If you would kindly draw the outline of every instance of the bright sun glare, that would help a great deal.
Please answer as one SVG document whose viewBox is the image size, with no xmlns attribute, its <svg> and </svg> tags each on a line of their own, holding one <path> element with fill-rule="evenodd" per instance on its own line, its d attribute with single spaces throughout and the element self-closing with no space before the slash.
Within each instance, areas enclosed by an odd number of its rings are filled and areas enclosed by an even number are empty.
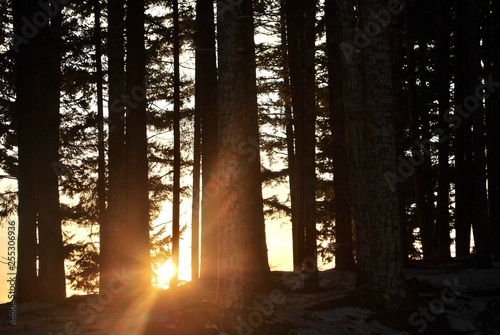
<svg viewBox="0 0 500 335">
<path fill-rule="evenodd" d="M 175 267 L 172 263 L 170 259 L 168 261 L 164 263 L 156 270 L 157 278 L 157 284 L 160 289 L 167 289 L 169 286 L 170 279 L 174 276 L 175 272 Z"/>
</svg>

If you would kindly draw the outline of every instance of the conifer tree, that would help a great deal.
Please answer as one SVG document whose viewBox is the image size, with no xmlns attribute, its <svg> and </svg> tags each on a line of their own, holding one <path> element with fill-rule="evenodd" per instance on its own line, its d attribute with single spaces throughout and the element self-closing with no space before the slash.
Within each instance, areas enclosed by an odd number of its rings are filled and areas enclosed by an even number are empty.
<svg viewBox="0 0 500 335">
<path fill-rule="evenodd" d="M 231 1 L 219 0 L 217 4 L 218 54 L 219 63 L 218 98 L 218 172 L 219 196 L 218 235 L 219 261 L 217 300 L 226 309 L 241 310 L 252 292 L 260 285 L 268 280 L 269 272 L 263 212 L 261 181 L 255 64 L 255 46 L 253 38 L 253 23 L 252 0 L 243 0 L 238 6 Z"/>
</svg>

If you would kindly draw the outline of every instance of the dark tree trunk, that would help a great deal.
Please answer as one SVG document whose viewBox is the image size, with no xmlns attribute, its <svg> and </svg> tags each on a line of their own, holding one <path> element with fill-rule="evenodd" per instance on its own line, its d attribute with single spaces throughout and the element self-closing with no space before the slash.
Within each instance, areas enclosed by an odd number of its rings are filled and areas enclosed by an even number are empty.
<svg viewBox="0 0 500 335">
<path fill-rule="evenodd" d="M 341 59 L 342 79 L 343 105 L 345 112 L 345 121 L 346 133 L 351 185 L 351 194 L 353 201 L 353 218 L 355 222 L 357 278 L 357 287 L 366 284 L 369 272 L 368 265 L 369 260 L 368 231 L 369 221 L 363 221 L 370 218 L 360 213 L 369 208 L 371 201 L 370 185 L 359 181 L 367 174 L 364 154 L 366 139 L 366 128 L 363 104 L 362 80 L 360 69 L 361 58 L 358 52 L 350 53 L 356 34 L 356 22 L 353 5 L 341 0 L 335 0 L 335 6 L 337 19 L 339 23 L 339 32 L 342 42 L 340 46 L 343 52 Z"/>
<path fill-rule="evenodd" d="M 425 224 L 429 231 L 430 249 L 429 253 L 434 259 L 438 256 L 436 248 L 437 244 L 435 238 L 435 233 L 436 229 L 435 225 L 436 217 L 436 209 L 435 205 L 436 199 L 435 194 L 436 184 L 434 176 L 435 174 L 433 163 L 435 154 L 430 149 L 431 145 L 426 143 L 426 139 L 430 139 L 434 136 L 433 129 L 431 131 L 431 114 L 424 108 L 419 107 L 421 120 L 421 142 L 420 147 L 421 151 L 426 158 L 423 164 L 422 174 L 423 182 L 423 189 L 425 196 Z M 423 88 L 430 86 L 431 82 L 424 77 L 420 77 L 421 84 L 419 85 Z M 428 45 L 423 42 L 421 48 L 423 54 L 427 54 L 430 53 Z M 423 95 L 421 101 L 425 102 Z"/>
<path fill-rule="evenodd" d="M 36 145 L 38 140 L 37 109 L 39 103 L 34 95 L 41 82 L 40 64 L 37 60 L 37 48 L 39 44 L 35 39 L 28 44 L 17 46 L 15 58 L 16 112 L 18 151 L 18 262 L 16 281 L 16 302 L 22 302 L 34 300 L 39 291 L 37 279 L 37 217 L 36 199 L 37 173 L 37 149 Z M 15 1 L 13 4 L 14 34 L 22 36 L 23 17 L 32 17 L 37 10 L 36 3 L 29 1 Z"/>
<path fill-rule="evenodd" d="M 467 82 L 467 57 L 468 53 L 467 32 L 468 27 L 467 22 L 467 6 L 466 2 L 456 0 L 456 9 L 457 15 L 455 24 L 456 28 L 455 83 L 455 105 L 454 116 L 458 121 L 452 127 L 455 131 L 455 141 L 454 145 L 455 153 L 455 170 L 456 174 L 455 189 L 456 206 L 455 204 L 456 255 L 460 258 L 470 254 L 470 238 L 473 208 L 473 191 L 471 187 L 472 165 L 471 158 L 472 160 L 471 139 L 470 134 L 471 126 L 469 117 L 464 117 L 464 112 L 463 105 L 465 98 L 473 92 L 469 92 L 470 88 Z"/>
<path fill-rule="evenodd" d="M 486 117 L 486 123 L 487 159 L 486 166 L 487 164 L 488 206 L 488 218 L 490 230 L 490 243 L 493 253 L 496 246 L 496 230 L 495 223 L 497 219 L 497 196 L 496 192 L 497 188 L 497 174 L 496 141 L 497 137 L 496 128 L 497 111 L 495 108 L 495 91 L 489 97 L 485 99 Z M 494 24 L 495 20 L 492 14 L 493 7 L 490 1 L 481 0 L 482 26 L 482 34 L 481 38 L 483 39 L 482 47 L 484 67 L 484 73 L 493 75 L 494 71 L 495 45 L 497 36 L 495 36 Z"/>
<path fill-rule="evenodd" d="M 393 114 L 395 125 L 395 133 L 396 138 L 401 140 L 396 141 L 396 153 L 398 157 L 405 157 L 405 144 L 403 140 L 405 137 L 405 117 L 403 111 L 405 103 L 405 96 L 403 93 L 403 56 L 405 52 L 402 38 L 404 25 L 404 15 L 393 15 L 389 28 L 389 33 L 391 48 L 392 92 L 393 106 Z M 397 179 L 393 181 L 394 191 L 398 193 L 399 203 L 399 212 L 401 224 L 401 235 L 403 255 L 403 261 L 407 263 L 410 246 L 410 234 L 406 217 L 407 216 L 406 205 L 408 193 L 403 186 L 404 180 Z"/>
<path fill-rule="evenodd" d="M 38 216 L 39 266 L 40 296 L 42 300 L 51 301 L 66 298 L 66 288 L 64 262 L 64 256 L 59 201 L 58 175 L 54 170 L 53 164 L 59 162 L 59 130 L 60 118 L 59 114 L 61 78 L 61 22 L 62 16 L 60 11 L 51 19 L 50 25 L 40 28 L 41 42 L 41 49 L 44 59 L 42 66 L 45 72 L 44 81 L 39 90 L 43 94 L 39 112 L 41 113 L 38 125 L 41 137 L 38 142 L 40 150 L 39 180 L 37 196 Z"/>
<path fill-rule="evenodd" d="M 319 289 L 319 277 L 317 263 L 317 240 L 316 217 L 316 158 L 315 154 L 316 144 L 315 138 L 316 112 L 316 96 L 315 91 L 316 87 L 315 54 L 315 47 L 316 37 L 315 28 L 316 0 L 305 0 L 304 23 L 304 109 L 303 124 L 303 139 L 297 137 L 297 143 L 302 142 L 303 160 L 297 162 L 304 165 L 304 187 L 303 191 L 304 203 L 305 241 L 305 255 L 304 266 L 307 274 L 304 285 L 305 291 L 315 291 Z"/>
<path fill-rule="evenodd" d="M 125 96 L 124 45 L 124 0 L 109 0 L 107 5 L 108 13 L 108 28 L 107 45 L 109 88 L 109 101 L 108 105 L 109 123 L 108 130 L 109 134 L 108 141 L 108 204 L 106 212 L 106 219 L 102 224 L 100 231 L 100 293 L 107 289 L 112 285 L 116 271 L 120 274 L 124 266 L 125 240 L 124 241 L 125 215 L 124 211 L 125 205 L 125 158 L 124 105 L 121 98 Z"/>
<path fill-rule="evenodd" d="M 439 111 L 439 116 L 438 127 L 441 131 L 438 149 L 439 149 L 438 160 L 438 183 L 437 216 L 435 233 L 436 251 L 441 259 L 448 259 L 451 257 L 450 250 L 451 239 L 450 238 L 450 216 L 449 212 L 450 180 L 449 153 L 450 155 L 450 134 L 449 123 L 445 121 L 449 119 L 450 97 L 450 80 L 451 74 L 450 61 L 451 63 L 450 54 L 451 43 L 450 32 L 450 17 L 451 5 L 450 1 L 434 2 L 434 18 L 436 38 L 436 74 Z"/>
<path fill-rule="evenodd" d="M 144 0 L 128 0 L 127 5 L 127 51 L 126 74 L 126 89 L 135 103 L 127 106 L 126 131 L 126 172 L 125 176 L 126 184 L 126 230 L 127 261 L 126 266 L 127 272 L 131 274 L 131 281 L 127 289 L 132 298 L 137 298 L 151 287 L 151 269 L 149 239 L 149 210 L 147 141 L 146 125 L 147 121 L 146 114 L 145 61 L 144 28 Z"/>
<path fill-rule="evenodd" d="M 492 18 L 493 16 L 493 31 L 494 41 L 492 46 L 493 50 L 493 68 L 492 77 L 495 82 L 500 82 L 500 2 L 496 1 L 493 1 Z M 495 92 L 492 92 L 492 105 L 497 114 L 496 118 L 496 156 L 497 160 L 496 167 L 496 200 L 500 199 L 500 159 L 499 161 L 500 153 L 500 117 L 497 112 L 500 110 L 500 90 L 497 89 Z M 500 214 L 499 216 L 500 208 L 497 201 L 496 210 L 496 215 L 493 219 L 492 226 L 493 224 L 493 238 L 496 243 L 493 243 L 494 249 L 494 254 L 496 261 L 500 260 L 500 240 Z"/>
<path fill-rule="evenodd" d="M 473 225 L 474 239 L 477 256 L 477 268 L 484 269 L 488 269 L 492 268 L 488 215 L 488 209 L 486 167 L 486 158 L 485 154 L 486 146 L 484 117 L 485 119 L 485 111 L 482 100 L 476 98 L 477 107 L 468 100 L 464 101 L 464 107 L 471 111 L 471 115 L 473 130 L 472 134 L 473 154 L 473 175 L 474 185 L 473 190 L 475 207 L 474 208 Z M 470 64 L 468 68 L 470 72 L 468 78 L 470 88 L 470 92 L 477 92 L 481 90 L 482 83 L 477 79 L 482 72 L 481 63 L 480 8 L 478 0 L 467 0 L 467 8 L 469 24 L 468 30 L 469 60 Z"/>
<path fill-rule="evenodd" d="M 259 138 L 255 56 L 252 4 L 251 0 L 243 0 L 239 5 L 225 1 L 217 1 L 219 78 L 218 87 L 218 134 L 219 162 L 224 162 L 218 166 L 220 178 L 219 182 L 220 198 L 218 228 L 219 254 L 219 265 L 217 295 L 217 302 L 225 308 L 235 310 L 241 309 L 252 291 L 269 279 L 269 272 L 263 211 Z"/>
<path fill-rule="evenodd" d="M 196 31 L 194 40 L 196 51 L 195 58 L 196 56 L 195 91 L 194 133 L 193 176 L 193 192 L 192 215 L 192 228 L 191 273 L 192 280 L 195 281 L 200 278 L 200 197 L 201 170 L 202 132 L 201 134 L 203 106 L 199 99 L 201 92 L 210 88 L 202 86 L 204 78 L 198 74 L 203 71 L 205 60 L 203 56 L 206 52 L 203 48 L 203 41 L 201 40 L 203 33 L 206 28 L 202 19 L 207 8 L 212 28 L 214 19 L 212 1 L 208 1 L 197 1 L 196 14 Z M 214 69 L 215 67 L 215 50 L 213 49 L 211 54 L 214 55 Z M 212 43 L 215 43 L 215 37 L 212 35 Z M 205 8 L 203 6 L 209 4 L 209 7 Z"/>
<path fill-rule="evenodd" d="M 193 184 L 192 207 L 192 230 L 191 239 L 192 243 L 191 254 L 191 276 L 193 282 L 199 279 L 199 254 L 200 224 L 200 188 L 201 174 L 200 176 L 201 168 L 201 114 L 199 109 L 195 108 L 194 119 L 193 168 Z"/>
<path fill-rule="evenodd" d="M 197 111 L 201 116 L 202 140 L 202 203 L 201 238 L 200 279 L 206 281 L 215 281 L 217 277 L 218 260 L 217 233 L 218 186 L 220 182 L 217 171 L 217 79 L 215 40 L 215 30 L 213 4 L 213 0 L 197 0 L 196 5 L 196 67 L 195 80 L 196 84 L 195 107 Z"/>
<path fill-rule="evenodd" d="M 295 182 L 296 192 L 295 210 L 296 220 L 295 230 L 292 232 L 293 236 L 293 241 L 297 243 L 293 248 L 296 253 L 293 258 L 300 263 L 294 265 L 295 269 L 302 269 L 305 258 L 305 227 L 304 214 L 305 206 L 303 197 L 304 191 L 304 173 L 303 168 L 299 162 L 304 159 L 300 148 L 301 144 L 298 139 L 302 136 L 303 130 L 299 124 L 303 124 L 304 106 L 304 76 L 303 69 L 304 63 L 302 49 L 303 51 L 303 25 L 302 21 L 303 5 L 303 1 L 293 0 L 285 0 L 285 9 L 287 33 L 288 57 L 289 64 L 288 64 L 291 88 L 291 95 L 293 115 L 293 127 L 295 131 L 295 157 L 294 166 L 296 178 Z"/>
<path fill-rule="evenodd" d="M 106 168 L 105 161 L 104 125 L 103 108 L 103 70 L 102 68 L 101 25 L 100 21 L 101 17 L 101 8 L 99 0 L 95 0 L 93 5 L 94 7 L 94 17 L 95 21 L 94 34 L 94 43 L 96 51 L 96 86 L 97 100 L 98 140 L 98 162 L 97 197 L 98 219 L 99 226 L 101 231 L 105 227 L 106 213 L 106 187 L 105 172 Z"/>
<path fill-rule="evenodd" d="M 314 0 L 303 1 L 285 0 L 287 24 L 290 77 L 292 89 L 292 104 L 295 122 L 294 126 L 295 132 L 295 161 L 297 177 L 297 206 L 298 234 L 297 238 L 298 244 L 299 259 L 302 259 L 302 266 L 307 273 L 304 289 L 310 291 L 317 290 L 319 286 L 317 265 L 316 224 L 315 213 L 316 209 L 315 200 L 315 186 L 316 182 L 315 167 L 315 53 L 315 22 L 316 4 Z"/>
<path fill-rule="evenodd" d="M 335 251 L 335 267 L 338 269 L 355 269 L 353 254 L 352 235 L 352 222 L 350 186 L 349 178 L 348 159 L 345 135 L 345 112 L 342 100 L 343 96 L 342 86 L 341 65 L 341 58 L 343 56 L 339 47 L 341 40 L 339 23 L 335 16 L 335 5 L 334 1 L 330 0 L 325 2 L 326 35 L 327 43 L 329 88 L 330 124 L 332 133 L 333 153 L 333 165 L 335 197 L 334 202 L 336 242 L 337 244 Z"/>
<path fill-rule="evenodd" d="M 500 162 L 498 159 L 500 152 L 498 139 L 500 138 L 497 130 L 500 125 L 500 118 L 498 115 L 500 94 L 498 89 L 494 89 L 491 93 L 488 89 L 488 95 L 485 100 L 486 108 L 487 161 L 488 209 L 488 215 L 490 231 L 490 244 L 492 249 L 493 255 L 496 260 L 500 259 L 500 243 L 497 243 L 500 238 L 499 209 L 498 203 L 499 195 L 499 168 Z M 482 44 L 484 54 L 483 59 L 485 66 L 484 73 L 488 76 L 495 82 L 499 82 L 499 68 L 500 46 L 499 8 L 500 4 L 496 1 L 489 1 L 483 0 L 481 11 L 483 15 Z"/>
<path fill-rule="evenodd" d="M 297 195 L 295 159 L 295 151 L 292 104 L 291 99 L 291 88 L 290 81 L 289 60 L 287 48 L 286 15 L 285 10 L 285 0 L 281 1 L 280 11 L 281 17 L 280 28 L 283 65 L 284 74 L 283 79 L 283 91 L 281 92 L 285 107 L 286 136 L 287 150 L 287 156 L 289 183 L 290 197 L 290 215 L 292 227 L 292 239 L 293 261 L 293 267 L 294 271 L 301 271 L 302 259 L 300 259 L 299 245 L 298 240 L 301 234 L 298 230 L 298 223 L 296 211 L 297 209 Z"/>
<path fill-rule="evenodd" d="M 402 306 L 402 300 L 405 295 L 403 279 L 403 266 L 400 233 L 398 197 L 387 178 L 388 174 L 393 175 L 397 174 L 395 134 L 391 95 L 392 83 L 390 45 L 388 35 L 381 28 L 381 33 L 371 38 L 371 43 L 362 50 L 362 64 L 363 92 L 360 96 L 364 98 L 362 102 L 353 97 L 355 105 L 349 99 L 353 96 L 347 96 L 344 102 L 346 109 L 346 126 L 349 149 L 352 194 L 354 201 L 356 229 L 361 231 L 362 243 L 357 250 L 364 256 L 362 271 L 358 273 L 358 284 L 366 284 L 367 292 L 366 301 L 375 308 L 391 314 L 398 314 Z M 360 23 L 363 28 L 368 22 L 373 22 L 372 14 L 386 10 L 380 0 L 368 0 L 360 2 Z M 348 86 L 357 81 L 351 76 L 357 64 L 349 65 L 344 56 L 343 65 L 350 71 L 345 74 Z M 338 7 L 342 8 L 339 12 L 341 26 L 351 8 L 347 10 L 343 4 L 339 3 Z M 342 39 L 348 43 L 352 43 L 354 34 L 352 32 Z M 344 87 L 344 92 L 351 92 L 351 87 Z"/>
<path fill-rule="evenodd" d="M 412 12 L 411 5 L 408 5 L 407 12 L 407 51 L 408 73 L 408 108 L 410 119 L 410 134 L 412 155 L 413 177 L 413 183 L 415 195 L 418 226 L 420 229 L 420 234 L 424 259 L 428 259 L 433 257 L 433 227 L 428 210 L 426 195 L 424 168 L 425 161 L 431 158 L 424 153 L 420 146 L 420 133 L 419 111 L 417 104 L 417 93 L 416 60 L 414 48 L 415 42 L 413 36 L 415 32 L 414 26 L 416 18 L 412 16 Z"/>
<path fill-rule="evenodd" d="M 16 102 L 19 143 L 19 247 L 17 294 L 17 301 L 26 301 L 36 298 L 46 301 L 55 301 L 65 298 L 65 282 L 64 259 L 59 202 L 58 174 L 55 168 L 59 162 L 58 148 L 59 144 L 59 108 L 61 41 L 61 12 L 59 11 L 50 19 L 50 23 L 38 28 L 35 34 L 26 45 L 15 45 L 16 55 L 15 63 L 17 96 Z M 27 1 L 14 2 L 14 31 L 16 35 L 23 36 L 23 18 L 32 16 L 39 11 L 38 5 Z M 38 279 L 36 270 L 37 250 L 38 252 Z"/>
<path fill-rule="evenodd" d="M 174 96 L 173 103 L 174 107 L 173 118 L 174 146 L 173 181 L 173 202 L 172 237 L 172 263 L 174 267 L 174 273 L 171 277 L 169 287 L 173 287 L 177 286 L 178 278 L 179 254 L 180 230 L 180 176 L 181 168 L 180 127 L 180 67 L 179 60 L 180 54 L 179 31 L 179 21 L 178 2 L 177 0 L 173 0 L 173 35 L 174 75 Z"/>
</svg>

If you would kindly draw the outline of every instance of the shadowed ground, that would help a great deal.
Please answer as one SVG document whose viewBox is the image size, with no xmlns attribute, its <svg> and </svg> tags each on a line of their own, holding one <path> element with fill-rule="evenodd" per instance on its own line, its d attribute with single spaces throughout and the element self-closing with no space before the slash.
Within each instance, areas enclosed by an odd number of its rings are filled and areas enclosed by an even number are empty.
<svg viewBox="0 0 500 335">
<path fill-rule="evenodd" d="M 386 335 L 419 334 L 500 334 L 500 263 L 492 270 L 476 270 L 462 263 L 429 263 L 417 262 L 405 270 L 411 292 L 416 296 L 412 303 L 399 319 L 377 314 L 358 306 L 362 290 L 352 293 L 355 281 L 355 272 L 331 270 L 320 272 L 322 290 L 314 294 L 299 293 L 305 275 L 286 272 L 273 272 L 274 285 L 265 292 L 254 296 L 245 312 L 238 314 L 220 309 L 213 301 L 216 292 L 214 285 L 189 283 L 176 289 L 158 292 L 142 298 L 131 305 L 120 302 L 117 297 L 73 296 L 58 304 L 46 304 L 33 302 L 17 305 L 16 327 L 9 327 L 4 321 L 0 326 L 0 334 L 34 334 L 61 335 L 84 334 L 143 335 L 167 334 L 171 335 L 288 334 L 382 334 Z M 9 305 L 5 304 L 0 307 L 7 314 Z"/>
</svg>

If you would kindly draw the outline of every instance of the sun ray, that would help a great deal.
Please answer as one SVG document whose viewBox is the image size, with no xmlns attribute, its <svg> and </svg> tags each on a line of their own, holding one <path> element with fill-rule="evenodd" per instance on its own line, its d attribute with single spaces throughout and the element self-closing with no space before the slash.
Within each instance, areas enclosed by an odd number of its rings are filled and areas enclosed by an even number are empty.
<svg viewBox="0 0 500 335">
<path fill-rule="evenodd" d="M 158 288 L 163 289 L 167 289 L 169 286 L 170 279 L 174 276 L 175 272 L 175 266 L 172 262 L 171 260 L 166 261 L 166 262 L 159 266 L 157 270 L 155 271 L 157 276 L 157 282 Z"/>
</svg>

